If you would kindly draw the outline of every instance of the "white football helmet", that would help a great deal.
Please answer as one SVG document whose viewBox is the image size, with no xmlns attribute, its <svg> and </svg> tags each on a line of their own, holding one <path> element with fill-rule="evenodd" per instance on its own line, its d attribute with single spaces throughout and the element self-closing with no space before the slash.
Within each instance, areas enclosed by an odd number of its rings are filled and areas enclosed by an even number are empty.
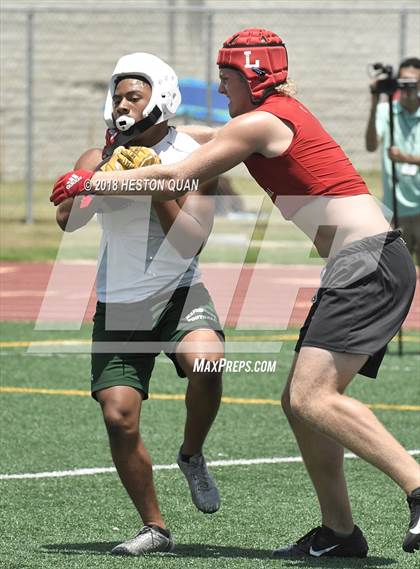
<svg viewBox="0 0 420 569">
<path fill-rule="evenodd" d="M 165 121 L 174 116 L 181 102 L 181 95 L 179 90 L 177 77 L 173 69 L 167 64 L 159 58 L 151 54 L 139 52 L 123 56 L 118 61 L 111 78 L 104 111 L 104 118 L 108 127 L 112 129 L 127 130 L 127 125 L 116 125 L 113 119 L 112 112 L 113 108 L 112 101 L 118 78 L 125 76 L 134 76 L 138 75 L 146 78 L 150 83 L 152 91 L 151 99 L 143 112 L 143 119 L 147 118 L 152 112 L 152 117 L 156 112 L 158 108 L 162 113 L 153 124 L 157 124 Z"/>
</svg>

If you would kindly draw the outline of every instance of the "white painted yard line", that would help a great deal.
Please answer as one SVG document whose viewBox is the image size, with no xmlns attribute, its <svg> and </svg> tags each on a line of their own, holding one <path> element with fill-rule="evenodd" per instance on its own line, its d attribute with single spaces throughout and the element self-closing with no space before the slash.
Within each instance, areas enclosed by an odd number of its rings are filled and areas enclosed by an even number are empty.
<svg viewBox="0 0 420 569">
<path fill-rule="evenodd" d="M 75 476 L 95 475 L 97 474 L 116 473 L 115 467 L 103 467 L 101 468 L 86 468 L 63 471 L 58 471 L 31 473 L 0 474 L 0 480 L 60 478 Z M 219 460 L 207 462 L 208 466 L 218 467 L 233 466 L 244 466 L 266 464 L 272 464 L 287 463 L 302 462 L 301 456 L 291 456 L 287 457 L 277 457 L 267 458 L 245 459 Z M 153 471 L 166 470 L 173 470 L 178 468 L 178 464 L 168 464 L 164 465 L 153 465 Z M 420 449 L 408 450 L 409 454 L 413 456 L 420 455 Z M 351 453 L 345 453 L 345 458 L 356 459 L 359 457 Z"/>
</svg>

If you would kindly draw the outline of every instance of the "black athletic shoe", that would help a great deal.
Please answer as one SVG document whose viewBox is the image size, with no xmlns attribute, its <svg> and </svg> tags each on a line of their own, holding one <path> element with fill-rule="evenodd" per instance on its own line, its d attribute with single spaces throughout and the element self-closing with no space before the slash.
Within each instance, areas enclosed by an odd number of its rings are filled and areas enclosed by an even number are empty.
<svg viewBox="0 0 420 569">
<path fill-rule="evenodd" d="M 360 529 L 356 525 L 350 537 L 339 537 L 329 528 L 325 526 L 321 526 L 313 529 L 295 543 L 289 545 L 278 549 L 273 552 L 273 557 L 278 558 L 300 558 L 308 556 L 315 557 L 352 557 L 363 558 L 367 556 L 368 549 L 368 545 Z"/>
<path fill-rule="evenodd" d="M 402 546 L 404 551 L 411 553 L 420 549 L 420 487 L 415 490 L 406 498 L 410 509 L 410 522 L 408 530 Z"/>
</svg>

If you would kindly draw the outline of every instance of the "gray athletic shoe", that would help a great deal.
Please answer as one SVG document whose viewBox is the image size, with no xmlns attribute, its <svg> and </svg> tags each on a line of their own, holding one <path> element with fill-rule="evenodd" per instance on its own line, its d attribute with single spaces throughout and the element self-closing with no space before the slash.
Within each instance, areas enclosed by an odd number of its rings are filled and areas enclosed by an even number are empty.
<svg viewBox="0 0 420 569">
<path fill-rule="evenodd" d="M 192 500 L 196 507 L 204 513 L 215 513 L 220 507 L 220 497 L 218 489 L 213 479 L 208 471 L 205 459 L 202 454 L 193 455 L 188 462 L 183 461 L 180 452 L 177 457 L 177 463 L 187 480 L 191 493 Z"/>
<path fill-rule="evenodd" d="M 112 549 L 111 553 L 115 555 L 123 555 L 140 556 L 146 554 L 157 552 L 171 552 L 174 548 L 174 543 L 169 531 L 167 536 L 151 526 L 143 526 L 135 537 L 118 545 Z"/>
</svg>

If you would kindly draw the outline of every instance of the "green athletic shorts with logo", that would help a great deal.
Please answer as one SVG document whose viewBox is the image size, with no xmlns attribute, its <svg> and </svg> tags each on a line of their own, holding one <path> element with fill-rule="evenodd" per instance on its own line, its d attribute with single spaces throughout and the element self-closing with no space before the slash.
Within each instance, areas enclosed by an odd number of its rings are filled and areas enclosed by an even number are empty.
<svg viewBox="0 0 420 569">
<path fill-rule="evenodd" d="M 142 391 L 144 395 L 144 399 L 148 399 L 149 383 L 157 355 L 163 350 L 173 362 L 179 377 L 187 377 L 176 360 L 175 347 L 189 331 L 200 329 L 212 329 L 224 342 L 224 334 L 211 298 L 207 290 L 202 284 L 198 283 L 190 287 L 177 288 L 171 295 L 163 295 L 135 303 L 107 303 L 97 302 L 92 337 L 91 372 L 91 386 L 92 396 L 96 399 L 95 393 L 100 390 L 114 386 L 130 386 Z"/>
</svg>

